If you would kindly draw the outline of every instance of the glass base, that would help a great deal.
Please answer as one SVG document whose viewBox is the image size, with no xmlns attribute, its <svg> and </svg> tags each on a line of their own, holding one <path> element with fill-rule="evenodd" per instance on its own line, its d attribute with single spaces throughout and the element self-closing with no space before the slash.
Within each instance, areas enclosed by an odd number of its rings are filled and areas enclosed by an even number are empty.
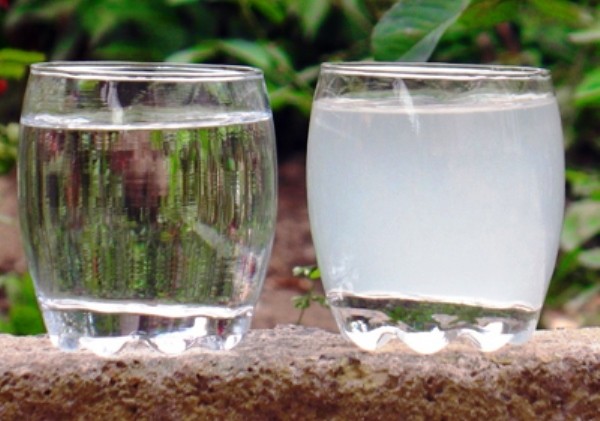
<svg viewBox="0 0 600 421">
<path fill-rule="evenodd" d="M 414 351 L 423 354 L 430 354 L 440 351 L 450 343 L 461 338 L 466 338 L 478 349 L 485 352 L 492 352 L 507 344 L 522 344 L 529 340 L 536 328 L 540 311 L 521 306 L 506 308 L 489 307 L 467 304 L 429 301 L 392 297 L 371 297 L 334 293 L 327 297 L 341 334 L 363 350 L 373 351 L 382 347 L 392 339 L 397 338 Z"/>
<path fill-rule="evenodd" d="M 173 317 L 164 315 L 165 307 L 160 315 L 124 312 L 106 313 L 88 309 L 51 309 L 42 305 L 42 311 L 50 339 L 55 346 L 65 351 L 74 351 L 85 349 L 101 356 L 110 356 L 118 353 L 128 347 L 135 347 L 143 343 L 163 353 L 176 355 L 192 348 L 198 348 L 212 350 L 229 350 L 238 344 L 250 328 L 253 309 L 249 307 L 230 311 L 232 315 L 223 315 L 230 310 L 219 309 L 217 317 L 206 313 L 206 308 L 203 315 Z"/>
</svg>

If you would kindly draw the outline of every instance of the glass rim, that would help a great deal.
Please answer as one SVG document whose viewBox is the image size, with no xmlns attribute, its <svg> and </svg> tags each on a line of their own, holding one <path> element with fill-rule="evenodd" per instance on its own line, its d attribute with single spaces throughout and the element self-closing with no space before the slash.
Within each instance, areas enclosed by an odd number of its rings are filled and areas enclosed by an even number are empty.
<svg viewBox="0 0 600 421">
<path fill-rule="evenodd" d="M 221 82 L 252 80 L 263 80 L 263 72 L 259 69 L 251 66 L 210 64 L 196 64 L 172 62 L 146 62 L 124 61 L 51 61 L 31 64 L 30 69 L 30 75 L 53 77 L 69 79 L 111 81 L 146 82 Z"/>
<path fill-rule="evenodd" d="M 488 64 L 464 64 L 420 62 L 394 62 L 358 61 L 356 62 L 329 62 L 321 64 L 321 72 L 334 74 L 354 76 L 411 79 L 436 79 L 459 80 L 489 79 L 514 80 L 546 80 L 550 78 L 550 70 L 536 67 Z"/>
</svg>

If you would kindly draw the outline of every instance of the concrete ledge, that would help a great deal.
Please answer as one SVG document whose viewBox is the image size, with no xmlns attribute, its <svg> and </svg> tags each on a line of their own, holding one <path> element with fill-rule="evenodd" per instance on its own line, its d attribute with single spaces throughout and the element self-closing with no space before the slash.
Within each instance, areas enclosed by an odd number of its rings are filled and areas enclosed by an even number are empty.
<svg viewBox="0 0 600 421">
<path fill-rule="evenodd" d="M 113 359 L 102 359 L 83 352 L 68 354 L 56 351 L 45 337 L 25 337 L 0 336 L 0 420 L 41 420 L 85 419 L 158 420 L 215 419 L 240 420 L 353 420 L 357 419 L 506 420 L 598 419 L 600 415 L 600 329 L 537 332 L 533 341 L 524 347 L 511 347 L 492 354 L 483 354 L 459 344 L 432 356 L 419 356 L 401 347 L 374 353 L 363 352 L 349 345 L 338 335 L 315 329 L 296 327 L 279 327 L 273 330 L 255 330 L 233 351 L 221 353 L 195 351 L 178 357 L 166 357 L 149 350 L 132 351 Z"/>
</svg>

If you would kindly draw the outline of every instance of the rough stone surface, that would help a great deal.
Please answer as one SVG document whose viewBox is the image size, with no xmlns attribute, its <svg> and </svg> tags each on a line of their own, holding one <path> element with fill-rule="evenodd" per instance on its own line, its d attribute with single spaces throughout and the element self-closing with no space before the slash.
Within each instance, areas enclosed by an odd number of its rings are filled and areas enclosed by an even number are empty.
<svg viewBox="0 0 600 421">
<path fill-rule="evenodd" d="M 463 344 L 457 344 L 433 356 L 420 356 L 399 345 L 374 353 L 363 352 L 347 343 L 339 335 L 313 328 L 279 327 L 272 330 L 255 330 L 234 350 L 220 353 L 195 351 L 176 357 L 168 357 L 147 349 L 136 349 L 112 359 L 103 359 L 85 352 L 63 353 L 53 348 L 47 338 L 0 336 L 0 420 L 57 420 L 70 419 L 93 420 L 185 420 L 189 419 L 264 420 L 380 420 L 396 419 L 437 420 L 553 420 L 572 419 L 591 420 L 600 418 L 600 329 L 537 332 L 533 341 L 523 347 L 509 347 L 491 354 L 480 353 Z"/>
</svg>

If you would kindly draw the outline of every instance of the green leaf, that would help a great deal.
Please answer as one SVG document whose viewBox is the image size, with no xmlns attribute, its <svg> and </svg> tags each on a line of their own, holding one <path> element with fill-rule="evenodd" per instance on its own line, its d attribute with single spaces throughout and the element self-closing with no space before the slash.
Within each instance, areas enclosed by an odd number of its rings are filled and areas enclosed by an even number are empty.
<svg viewBox="0 0 600 421">
<path fill-rule="evenodd" d="M 114 15 L 104 8 L 84 8 L 85 13 L 80 13 L 80 21 L 91 37 L 90 42 L 92 44 L 97 44 L 99 40 L 120 24 L 119 19 L 116 19 Z"/>
<path fill-rule="evenodd" d="M 25 74 L 26 70 L 26 66 L 18 63 L 8 62 L 0 62 L 0 78 L 9 79 L 15 79 L 17 80 L 22 78 Z"/>
<path fill-rule="evenodd" d="M 296 81 L 300 84 L 310 86 L 308 85 L 312 83 L 317 80 L 319 75 L 320 70 L 320 66 L 321 65 L 317 64 L 312 66 L 307 67 L 301 70 L 296 73 Z"/>
<path fill-rule="evenodd" d="M 566 169 L 565 175 L 571 190 L 574 195 L 592 198 L 596 200 L 600 200 L 600 174 L 569 169 Z"/>
<path fill-rule="evenodd" d="M 0 331 L 8 331 L 14 334 L 20 335 L 39 334 L 45 331 L 43 322 L 40 311 L 37 304 L 32 279 L 28 274 L 23 275 L 7 274 L 0 277 L 0 288 L 3 288 L 7 298 L 10 303 L 10 308 L 8 314 L 8 319 L 0 323 Z"/>
<path fill-rule="evenodd" d="M 17 24 L 21 20 L 25 21 L 38 20 L 47 20 L 54 21 L 58 20 L 62 17 L 71 15 L 80 5 L 83 0 L 55 0 L 51 1 L 43 0 L 27 1 L 22 1 L 11 3 L 11 8 L 6 20 L 5 25 L 9 26 Z"/>
<path fill-rule="evenodd" d="M 591 200 L 582 200 L 573 203 L 568 206 L 566 211 L 563 228 L 561 236 L 561 245 L 564 250 L 569 251 L 573 250 L 580 246 L 600 232 L 600 202 Z"/>
<path fill-rule="evenodd" d="M 13 334 L 15 333 L 13 325 L 7 320 L 3 317 L 1 318 L 0 319 L 0 332 L 4 333 Z"/>
<path fill-rule="evenodd" d="M 578 260 L 581 265 L 590 269 L 596 270 L 600 269 L 600 247 L 596 247 L 591 249 L 580 252 L 578 256 Z"/>
<path fill-rule="evenodd" d="M 278 24 L 282 23 L 285 19 L 286 15 L 285 7 L 284 9 L 283 4 L 280 0 L 275 1 L 273 0 L 252 0 L 251 5 L 259 11 L 273 23 Z"/>
<path fill-rule="evenodd" d="M 272 83 L 276 86 L 288 85 L 293 80 L 296 75 L 290 60 L 285 51 L 281 47 L 269 42 L 252 42 L 239 39 L 223 40 L 217 45 L 221 51 L 237 60 L 258 68 L 264 72 L 268 82 Z"/>
<path fill-rule="evenodd" d="M 596 69 L 586 74 L 580 84 L 576 87 L 574 96 L 576 106 L 582 107 L 592 105 L 600 105 L 600 69 Z"/>
<path fill-rule="evenodd" d="M 45 58 L 44 54 L 36 51 L 28 51 L 15 49 L 5 48 L 0 50 L 0 62 L 12 62 L 21 64 L 26 65 L 38 62 L 43 61 Z"/>
<path fill-rule="evenodd" d="M 165 61 L 175 62 L 192 63 L 203 62 L 209 59 L 214 56 L 217 52 L 217 43 L 214 41 L 205 41 L 205 42 L 198 44 L 194 47 L 176 52 L 167 57 Z"/>
<path fill-rule="evenodd" d="M 16 305 L 11 303 L 11 306 L 9 311 L 9 315 L 14 331 L 12 332 L 16 335 L 25 335 L 40 334 L 45 332 L 43 320 L 38 309 L 29 305 Z"/>
<path fill-rule="evenodd" d="M 271 62 L 275 65 L 274 70 L 276 70 L 277 74 L 280 75 L 283 73 L 289 74 L 288 75 L 293 78 L 296 72 L 293 68 L 291 61 L 286 51 L 279 46 L 273 43 L 267 43 L 263 46 L 271 57 Z"/>
<path fill-rule="evenodd" d="M 0 174 L 7 172 L 14 166 L 18 153 L 18 143 L 19 125 L 15 123 L 10 123 L 5 126 L 0 124 Z M 12 223 L 12 218 L 8 218 L 0 214 L 0 223 Z M 0 280 L 4 278 L 0 278 Z M 1 196 L 0 201 L 1 203 Z"/>
<path fill-rule="evenodd" d="M 574 2 L 565 0 L 529 0 L 536 10 L 547 17 L 562 23 L 572 26 L 584 26 L 590 24 L 593 20 L 593 18 L 589 11 Z"/>
<path fill-rule="evenodd" d="M 34 287 L 32 278 L 29 274 L 25 274 L 20 277 L 20 284 L 21 288 L 18 302 L 22 304 L 29 305 L 37 308 L 37 301 Z"/>
<path fill-rule="evenodd" d="M 520 13 L 519 0 L 473 0 L 460 17 L 457 22 L 472 31 L 479 29 L 484 29 L 491 28 L 500 23 L 513 20 Z"/>
<path fill-rule="evenodd" d="M 123 60 L 146 61 L 155 54 L 156 49 L 150 51 L 137 43 L 126 41 L 123 42 L 119 41 L 110 43 L 102 47 L 95 48 L 95 56 L 104 60 Z M 159 60 L 159 57 L 154 56 L 153 60 Z"/>
<path fill-rule="evenodd" d="M 25 74 L 28 65 L 32 63 L 43 61 L 45 57 L 43 53 L 6 48 L 4 49 L 0 49 L 0 78 L 13 79 L 21 79 Z"/>
<path fill-rule="evenodd" d="M 238 39 L 233 39 L 231 40 L 226 40 L 221 42 L 221 49 L 229 55 L 249 64 L 264 70 L 271 69 L 273 68 L 273 64 L 270 53 L 264 44 Z"/>
<path fill-rule="evenodd" d="M 387 12 L 383 16 L 374 28 L 372 38 L 372 50 L 376 60 L 402 61 L 427 61 L 435 48 L 439 40 L 445 31 L 461 14 L 469 4 L 469 0 L 402 0 L 397 3 Z"/>
<path fill-rule="evenodd" d="M 308 39 L 313 39 L 327 16 L 331 9 L 331 0 L 296 0 L 296 6 L 302 28 L 305 35 Z"/>
<path fill-rule="evenodd" d="M 168 17 L 160 14 L 156 9 L 157 5 L 156 2 L 151 2 L 141 7 L 136 1 L 128 0 L 122 0 L 118 1 L 84 2 L 78 10 L 78 16 L 81 23 L 91 37 L 90 44 L 97 44 L 105 36 L 127 22 L 137 22 L 141 24 L 155 28 L 159 28 Z"/>
<path fill-rule="evenodd" d="M 295 266 L 292 271 L 293 275 L 297 277 L 304 277 L 313 280 L 321 279 L 320 269 L 317 266 Z"/>
<path fill-rule="evenodd" d="M 292 301 L 295 308 L 303 310 L 309 308 L 311 303 L 310 296 L 308 295 L 303 295 L 299 296 L 292 297 Z"/>
<path fill-rule="evenodd" d="M 270 90 L 269 95 L 271 104 L 271 108 L 275 111 L 287 106 L 291 106 L 299 110 L 303 114 L 307 116 L 310 114 L 310 109 L 312 105 L 312 97 L 311 93 L 294 89 L 288 86 L 284 86 L 286 87 Z"/>
<path fill-rule="evenodd" d="M 597 25 L 592 28 L 587 29 L 570 33 L 569 36 L 569 40 L 573 43 L 577 44 L 581 44 L 600 43 L 600 25 Z"/>
<path fill-rule="evenodd" d="M 314 280 L 320 279 L 321 277 L 320 269 L 317 267 L 315 267 L 309 274 L 309 279 Z"/>
<path fill-rule="evenodd" d="M 325 296 L 321 295 L 316 295 L 316 294 L 311 297 L 311 299 L 312 301 L 317 303 L 323 307 L 328 308 L 329 308 L 329 305 Z"/>
<path fill-rule="evenodd" d="M 166 0 L 166 3 L 169 5 L 176 6 L 184 4 L 189 4 L 196 3 L 199 1 L 197 0 Z"/>
<path fill-rule="evenodd" d="M 50 54 L 51 59 L 60 61 L 63 60 L 68 60 L 72 56 L 72 52 L 77 48 L 77 45 L 80 40 L 80 33 L 77 28 L 69 27 L 64 33 L 62 37 L 58 39 L 56 44 L 52 50 Z"/>
<path fill-rule="evenodd" d="M 553 275 L 553 286 L 561 282 L 565 279 L 574 271 L 579 267 L 578 257 L 581 252 L 581 248 L 576 248 L 572 250 L 565 253 L 560 253 Z"/>
<path fill-rule="evenodd" d="M 353 24 L 357 28 L 358 28 L 367 35 L 372 30 L 372 26 L 371 22 L 368 18 L 368 12 L 363 1 L 359 0 L 341 0 L 340 6 L 343 12 L 349 23 Z"/>
</svg>

